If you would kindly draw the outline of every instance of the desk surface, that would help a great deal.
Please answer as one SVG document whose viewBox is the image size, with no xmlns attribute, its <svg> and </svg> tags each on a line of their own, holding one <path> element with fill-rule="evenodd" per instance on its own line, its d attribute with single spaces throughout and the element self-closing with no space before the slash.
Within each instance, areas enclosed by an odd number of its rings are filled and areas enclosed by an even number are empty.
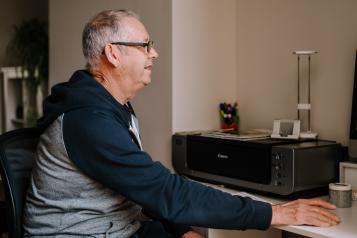
<svg viewBox="0 0 357 238">
<path fill-rule="evenodd" d="M 320 227 L 308 226 L 279 226 L 275 228 L 301 235 L 316 238 L 357 238 L 357 201 L 352 201 L 352 208 L 337 208 L 336 212 L 341 219 L 341 223 L 337 226 L 325 228 Z M 217 186 L 205 184 L 234 195 L 249 196 L 254 199 L 268 202 L 274 204 L 285 202 L 282 200 L 273 198 L 254 194 L 250 194 L 243 192 L 238 191 Z M 327 199 L 327 196 L 324 196 L 323 199 Z"/>
</svg>

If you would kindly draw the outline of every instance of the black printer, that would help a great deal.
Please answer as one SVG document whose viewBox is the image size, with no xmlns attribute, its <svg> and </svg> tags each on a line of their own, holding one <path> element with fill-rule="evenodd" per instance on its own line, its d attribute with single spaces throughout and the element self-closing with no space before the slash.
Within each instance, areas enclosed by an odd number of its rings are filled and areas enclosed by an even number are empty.
<svg viewBox="0 0 357 238">
<path fill-rule="evenodd" d="M 306 197 L 319 195 L 328 192 L 328 183 L 338 181 L 338 163 L 341 159 L 341 145 L 335 142 L 318 140 L 286 140 L 266 138 L 245 137 L 231 132 L 201 132 L 199 133 L 177 133 L 173 135 L 172 146 L 172 162 L 177 173 L 196 179 L 258 192 L 290 197 Z"/>
</svg>

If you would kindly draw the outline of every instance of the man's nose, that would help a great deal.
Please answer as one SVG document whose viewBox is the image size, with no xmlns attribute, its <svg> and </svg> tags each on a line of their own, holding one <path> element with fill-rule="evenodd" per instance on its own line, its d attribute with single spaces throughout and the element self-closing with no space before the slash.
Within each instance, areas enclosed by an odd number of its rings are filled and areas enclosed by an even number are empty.
<svg viewBox="0 0 357 238">
<path fill-rule="evenodd" d="M 149 56 L 151 56 L 149 57 L 155 59 L 159 57 L 159 55 L 157 51 L 156 51 L 154 47 L 152 48 L 151 48 Z"/>
</svg>

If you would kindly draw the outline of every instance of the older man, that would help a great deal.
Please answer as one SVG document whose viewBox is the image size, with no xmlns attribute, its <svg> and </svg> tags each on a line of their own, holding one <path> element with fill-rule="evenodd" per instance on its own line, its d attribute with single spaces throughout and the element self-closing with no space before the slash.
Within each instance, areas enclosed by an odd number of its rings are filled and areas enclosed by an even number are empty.
<svg viewBox="0 0 357 238">
<path fill-rule="evenodd" d="M 335 209 L 331 204 L 318 200 L 301 200 L 276 206 L 242 197 L 232 196 L 172 174 L 158 162 L 154 162 L 147 153 L 142 150 L 136 117 L 129 101 L 143 88 L 150 83 L 153 64 L 158 55 L 144 26 L 138 19 L 136 14 L 123 10 L 99 12 L 85 27 L 83 34 L 83 50 L 88 70 L 75 72 L 69 81 L 53 87 L 51 94 L 44 102 L 44 116 L 39 122 L 39 126 L 43 131 L 37 150 L 37 157 L 30 186 L 26 200 L 24 219 L 25 236 L 32 237 L 202 237 L 189 229 L 184 225 L 194 225 L 208 227 L 230 229 L 267 229 L 270 225 L 285 224 L 308 224 L 320 226 L 330 226 L 338 223 L 339 219 L 326 209 Z M 142 215 L 142 207 L 151 218 Z"/>
</svg>

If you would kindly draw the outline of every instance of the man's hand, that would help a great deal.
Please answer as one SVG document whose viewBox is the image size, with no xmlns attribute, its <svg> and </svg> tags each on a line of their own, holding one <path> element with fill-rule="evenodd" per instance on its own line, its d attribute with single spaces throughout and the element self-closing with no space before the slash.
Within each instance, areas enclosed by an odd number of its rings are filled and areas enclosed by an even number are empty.
<svg viewBox="0 0 357 238">
<path fill-rule="evenodd" d="M 194 231 L 188 231 L 190 232 L 185 232 L 187 233 L 183 234 L 181 238 L 204 238 L 204 236 L 203 236 L 198 233 Z"/>
<path fill-rule="evenodd" d="M 284 204 L 274 205 L 272 207 L 273 212 L 271 225 L 309 225 L 325 227 L 333 226 L 339 223 L 340 221 L 339 217 L 330 211 L 336 209 L 334 205 L 325 201 L 317 199 L 301 199 L 290 202 Z"/>
</svg>

